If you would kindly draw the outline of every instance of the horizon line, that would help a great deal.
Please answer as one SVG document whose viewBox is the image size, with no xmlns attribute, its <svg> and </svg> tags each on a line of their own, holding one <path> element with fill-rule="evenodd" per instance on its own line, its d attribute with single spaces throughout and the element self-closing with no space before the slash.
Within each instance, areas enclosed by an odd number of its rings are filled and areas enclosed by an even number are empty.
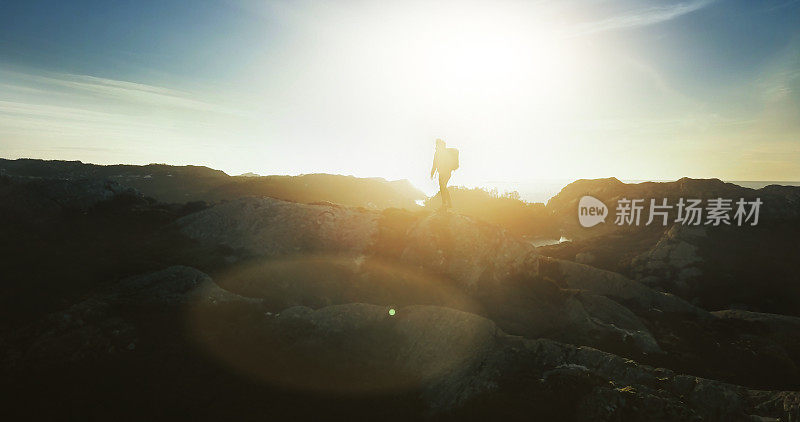
<svg viewBox="0 0 800 422">
<path fill-rule="evenodd" d="M 122 163 L 118 162 L 106 164 L 94 163 L 81 160 L 53 159 L 26 157 L 8 158 L 0 157 L 3 160 L 14 161 L 21 160 L 67 162 L 76 162 L 87 165 L 104 166 L 136 166 L 141 167 L 153 165 L 162 165 L 176 167 L 203 167 L 213 170 L 222 172 L 230 177 L 237 177 L 248 173 L 259 175 L 256 177 L 283 176 L 288 176 L 292 177 L 318 174 L 354 177 L 367 179 L 372 178 L 377 178 L 389 181 L 407 181 L 416 187 L 410 178 L 388 179 L 383 176 L 357 176 L 349 174 L 318 172 L 290 174 L 261 174 L 255 171 L 251 170 L 236 174 L 232 174 L 224 170 L 204 164 L 172 164 L 165 162 L 152 162 L 145 164 Z M 496 183 L 513 183 L 554 182 L 585 180 L 594 180 L 610 178 L 615 178 L 624 183 L 654 182 L 659 183 L 671 182 L 686 178 L 701 180 L 717 179 L 726 183 L 743 182 L 757 182 L 800 183 L 800 180 L 748 179 L 725 179 L 718 177 L 697 177 L 683 176 L 676 178 L 620 178 L 616 176 L 607 176 L 605 177 L 580 177 L 558 178 L 537 178 L 522 180 L 485 180 L 477 183 L 487 184 Z"/>
</svg>

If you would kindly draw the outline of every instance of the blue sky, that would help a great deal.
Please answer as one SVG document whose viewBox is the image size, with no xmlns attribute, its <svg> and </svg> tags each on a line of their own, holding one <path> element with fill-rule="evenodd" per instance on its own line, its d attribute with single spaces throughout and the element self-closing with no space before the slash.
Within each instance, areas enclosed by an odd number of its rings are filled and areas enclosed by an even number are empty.
<svg viewBox="0 0 800 422">
<path fill-rule="evenodd" d="M 201 163 L 233 173 L 289 174 L 326 172 L 408 179 L 423 185 L 434 138 L 441 137 L 462 149 L 461 182 L 616 176 L 629 179 L 666 179 L 684 176 L 800 181 L 800 1 L 602 1 L 530 2 L 502 1 L 423 2 L 198 0 L 194 1 L 24 1 L 0 1 L 0 156 L 82 160 L 101 163 Z"/>
</svg>

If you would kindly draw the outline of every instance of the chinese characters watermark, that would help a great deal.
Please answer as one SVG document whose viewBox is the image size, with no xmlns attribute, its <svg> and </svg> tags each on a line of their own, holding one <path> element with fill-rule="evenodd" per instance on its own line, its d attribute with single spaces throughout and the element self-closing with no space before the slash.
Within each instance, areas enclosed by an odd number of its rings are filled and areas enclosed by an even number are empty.
<svg viewBox="0 0 800 422">
<path fill-rule="evenodd" d="M 621 226 L 658 225 L 667 226 L 671 220 L 670 213 L 674 216 L 673 222 L 691 226 L 708 225 L 712 226 L 731 225 L 742 226 L 747 224 L 754 226 L 758 224 L 760 208 L 763 203 L 759 197 L 752 200 L 747 200 L 740 198 L 735 203 L 733 199 L 718 198 L 702 199 L 681 198 L 674 204 L 670 204 L 668 198 L 662 198 L 658 200 L 654 198 L 649 199 L 649 208 L 647 199 L 630 199 L 623 197 L 617 201 L 616 214 L 614 224 Z M 608 211 L 604 203 L 590 196 L 585 196 L 580 199 L 578 214 L 580 224 L 585 227 L 590 227 L 605 221 Z M 646 214 L 646 223 L 643 217 L 642 213 Z"/>
</svg>

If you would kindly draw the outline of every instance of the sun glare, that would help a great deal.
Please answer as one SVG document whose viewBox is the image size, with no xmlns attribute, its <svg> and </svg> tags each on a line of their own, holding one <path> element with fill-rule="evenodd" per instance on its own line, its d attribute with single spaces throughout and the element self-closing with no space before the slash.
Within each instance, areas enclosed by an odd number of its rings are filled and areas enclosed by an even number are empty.
<svg viewBox="0 0 800 422">
<path fill-rule="evenodd" d="M 465 4 L 456 8 L 426 4 L 422 6 L 330 11 L 302 28 L 297 50 L 303 65 L 298 74 L 314 74 L 313 80 L 326 81 L 325 85 L 301 85 L 308 93 L 300 115 L 324 115 L 330 122 L 304 122 L 286 132 L 308 131 L 308 138 L 324 138 L 346 125 L 360 129 L 365 152 L 392 155 L 392 162 L 339 161 L 345 169 L 325 169 L 331 172 L 351 172 L 357 168 L 365 174 L 386 174 L 390 177 L 407 178 L 425 191 L 428 184 L 424 174 L 429 159 L 411 155 L 432 148 L 432 140 L 438 137 L 452 140 L 465 151 L 464 166 L 455 183 L 482 183 L 487 177 L 516 178 L 544 177 L 558 163 L 541 157 L 563 156 L 560 126 L 588 101 L 575 95 L 588 69 L 582 58 L 587 56 L 575 39 L 565 36 L 565 29 L 514 3 L 501 2 L 489 4 Z M 406 151 L 407 156 L 398 158 L 401 148 L 397 144 L 401 133 L 425 143 Z M 518 162 L 509 167 L 508 156 L 529 157 Z M 399 129 L 387 134 L 386 127 Z M 272 64 L 264 63 L 265 73 Z"/>
<path fill-rule="evenodd" d="M 357 39 L 354 49 L 367 52 L 361 58 L 366 66 L 392 56 L 392 66 L 386 68 L 386 83 L 394 84 L 399 80 L 427 95 L 436 97 L 438 105 L 457 110 L 503 105 L 522 106 L 521 102 L 531 103 L 530 94 L 535 94 L 535 104 L 550 107 L 555 103 L 562 103 L 578 67 L 574 50 L 568 39 L 560 36 L 559 28 L 544 23 L 524 21 L 514 15 L 514 9 L 493 9 L 491 13 L 475 7 L 454 15 L 451 10 L 428 10 L 413 17 L 396 18 L 397 22 L 383 21 L 373 32 L 369 40 Z M 417 23 L 409 28 L 408 21 Z"/>
</svg>

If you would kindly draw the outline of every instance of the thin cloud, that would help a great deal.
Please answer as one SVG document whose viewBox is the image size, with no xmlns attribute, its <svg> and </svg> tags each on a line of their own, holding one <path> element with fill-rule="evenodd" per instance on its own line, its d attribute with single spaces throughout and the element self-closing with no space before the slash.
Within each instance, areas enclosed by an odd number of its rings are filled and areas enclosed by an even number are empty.
<svg viewBox="0 0 800 422">
<path fill-rule="evenodd" d="M 16 153 L 20 145 L 32 145 L 55 142 L 66 143 L 70 146 L 101 146 L 109 143 L 147 145 L 151 148 L 159 148 L 163 145 L 187 145 L 205 137 L 216 137 L 248 121 L 238 109 L 216 104 L 212 97 L 158 86 L 90 76 L 47 72 L 23 72 L 0 69 L 0 137 L 4 144 L 0 151 L 4 154 Z"/>
<path fill-rule="evenodd" d="M 123 137 L 152 136 L 164 133 L 164 128 L 159 123 L 141 119 L 135 119 L 130 116 L 91 110 L 44 104 L 36 104 L 4 101 L 0 100 L 0 135 L 30 136 L 34 134 L 54 134 L 60 137 L 97 135 Z"/>
<path fill-rule="evenodd" d="M 0 100 L 0 115 L 32 116 L 46 118 L 65 120 L 96 121 L 107 121 L 114 117 L 119 117 L 119 115 L 70 107 L 65 107 L 46 104 L 37 104 L 6 101 Z"/>
<path fill-rule="evenodd" d="M 583 35 L 615 30 L 627 29 L 648 26 L 668 21 L 702 9 L 712 4 L 716 0 L 697 0 L 688 2 L 665 6 L 661 6 L 638 10 L 597 21 L 579 24 L 573 28 L 573 35 Z"/>
<path fill-rule="evenodd" d="M 161 106 L 182 109 L 229 114 L 238 114 L 236 110 L 226 108 L 200 98 L 189 93 L 169 88 L 131 82 L 84 75 L 78 75 L 58 73 L 52 74 L 37 74 L 7 71 L 0 71 L 0 77 L 5 77 L 17 83 L 6 83 L 2 85 L 21 91 L 45 93 L 49 92 L 55 94 L 60 90 L 67 95 L 86 94 L 94 97 L 118 100 L 127 103 L 154 106 Z"/>
</svg>

